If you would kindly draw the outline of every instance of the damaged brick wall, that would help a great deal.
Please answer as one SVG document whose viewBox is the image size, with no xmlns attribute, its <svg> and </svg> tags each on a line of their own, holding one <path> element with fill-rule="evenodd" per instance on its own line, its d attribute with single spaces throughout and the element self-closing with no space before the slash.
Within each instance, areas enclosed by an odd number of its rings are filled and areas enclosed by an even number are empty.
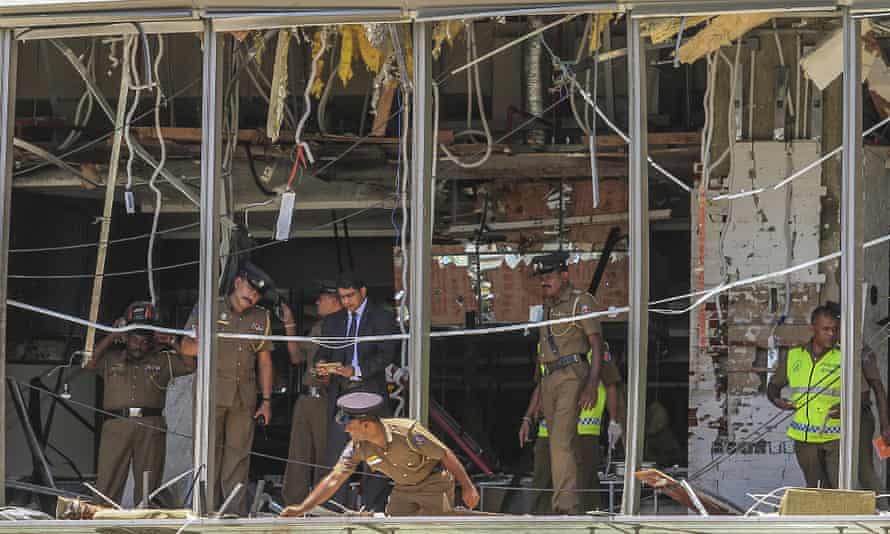
<svg viewBox="0 0 890 534">
<path fill-rule="evenodd" d="M 749 492 L 766 492 L 778 487 L 803 483 L 790 442 L 784 435 L 787 422 L 765 397 L 765 386 L 769 376 L 768 339 L 772 333 L 782 349 L 805 342 L 809 338 L 808 317 L 818 300 L 821 278 L 816 268 L 796 272 L 790 276 L 790 301 L 783 325 L 776 324 L 785 311 L 785 278 L 780 277 L 724 293 L 718 302 L 713 301 L 690 315 L 691 336 L 690 347 L 690 419 L 689 470 L 694 474 L 717 459 L 730 456 L 695 480 L 740 505 L 750 504 Z M 789 217 L 790 237 L 783 231 L 786 214 L 784 190 L 733 201 L 731 209 L 727 202 L 706 204 L 703 210 L 693 209 L 693 284 L 696 289 L 718 285 L 725 275 L 728 282 L 786 268 L 789 264 L 786 247 L 791 247 L 791 265 L 819 256 L 820 172 L 818 168 L 795 180 Z M 733 179 L 729 181 L 731 190 L 771 185 L 786 175 L 788 169 L 800 168 L 820 155 L 817 142 L 796 141 L 792 153 L 786 154 L 785 143 L 761 142 L 750 143 L 736 145 Z M 699 213 L 704 213 L 703 225 L 699 225 Z"/>
</svg>

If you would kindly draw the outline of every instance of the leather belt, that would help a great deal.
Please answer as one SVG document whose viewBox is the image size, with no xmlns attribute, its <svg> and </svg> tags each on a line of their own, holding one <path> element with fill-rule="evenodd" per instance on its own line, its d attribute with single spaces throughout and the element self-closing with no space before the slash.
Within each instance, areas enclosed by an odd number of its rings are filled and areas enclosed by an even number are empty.
<svg viewBox="0 0 890 534">
<path fill-rule="evenodd" d="M 564 356 L 552 362 L 543 362 L 545 376 L 564 368 L 568 367 L 577 363 L 585 362 L 586 360 L 583 354 L 577 353 L 566 356 Z"/>
<path fill-rule="evenodd" d="M 161 416 L 163 412 L 161 408 L 123 408 L 125 409 L 109 410 L 107 411 L 115 416 L 122 417 L 135 418 Z"/>
</svg>

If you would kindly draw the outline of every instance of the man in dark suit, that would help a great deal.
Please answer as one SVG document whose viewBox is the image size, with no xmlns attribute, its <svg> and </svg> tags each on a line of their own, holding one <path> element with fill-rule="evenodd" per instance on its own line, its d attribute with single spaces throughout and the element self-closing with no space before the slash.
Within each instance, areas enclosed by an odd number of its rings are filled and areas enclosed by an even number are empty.
<svg viewBox="0 0 890 534">
<path fill-rule="evenodd" d="M 358 341 L 339 348 L 320 347 L 316 357 L 316 373 L 320 376 L 331 375 L 332 379 L 328 399 L 336 400 L 344 392 L 361 391 L 376 393 L 388 398 L 386 390 L 385 369 L 395 358 L 400 344 L 396 341 Z M 343 309 L 326 317 L 322 325 L 322 337 L 357 337 L 393 334 L 396 330 L 394 319 L 389 312 L 370 303 L 367 298 L 367 288 L 364 282 L 351 273 L 344 273 L 337 280 L 337 290 Z M 362 482 L 362 503 L 368 509 L 381 512 L 385 510 L 389 487 L 387 479 L 367 475 Z M 339 424 L 329 424 L 327 465 L 335 465 L 349 438 Z M 345 486 L 333 499 L 345 505 L 347 490 Z M 328 416 L 332 419 L 336 409 L 331 405 Z M 387 406 L 379 416 L 387 416 L 389 411 Z"/>
</svg>

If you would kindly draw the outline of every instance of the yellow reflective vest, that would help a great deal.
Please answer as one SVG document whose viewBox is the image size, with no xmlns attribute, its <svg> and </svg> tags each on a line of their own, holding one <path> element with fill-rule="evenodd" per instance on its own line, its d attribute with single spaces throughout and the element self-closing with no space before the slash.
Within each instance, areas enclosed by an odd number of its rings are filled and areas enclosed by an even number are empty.
<svg viewBox="0 0 890 534">
<path fill-rule="evenodd" d="M 815 364 L 809 351 L 803 347 L 795 347 L 788 352 L 786 369 L 788 382 L 791 392 L 791 400 L 796 408 L 792 421 L 787 429 L 787 436 L 797 441 L 812 443 L 823 443 L 840 439 L 840 419 L 827 417 L 829 410 L 841 401 L 841 352 L 837 347 L 827 351 Z"/>
<path fill-rule="evenodd" d="M 597 392 L 597 400 L 595 405 L 591 408 L 581 410 L 578 417 L 577 432 L 578 435 L 586 435 L 599 436 L 601 433 L 602 420 L 605 409 L 606 401 L 606 390 L 601 380 Z M 549 438 L 549 431 L 543 418 L 539 421 L 537 437 L 542 438 Z M 544 375 L 544 365 L 541 363 L 541 371 Z M 588 361 L 591 357 L 591 353 L 588 351 Z"/>
</svg>

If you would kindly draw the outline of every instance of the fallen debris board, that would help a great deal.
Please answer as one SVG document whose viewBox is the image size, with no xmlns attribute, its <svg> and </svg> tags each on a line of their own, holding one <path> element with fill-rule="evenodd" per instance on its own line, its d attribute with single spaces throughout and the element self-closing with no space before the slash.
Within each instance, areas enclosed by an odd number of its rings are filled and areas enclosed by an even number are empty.
<svg viewBox="0 0 890 534">
<path fill-rule="evenodd" d="M 692 63 L 709 53 L 713 52 L 739 38 L 752 29 L 771 20 L 775 13 L 751 13 L 747 14 L 728 14 L 718 16 L 708 25 L 680 46 L 679 58 L 682 63 Z"/>
<path fill-rule="evenodd" d="M 697 510 L 690 497 L 679 481 L 656 469 L 645 469 L 634 473 L 637 479 L 697 513 Z M 716 496 L 708 494 L 695 486 L 691 486 L 696 495 L 707 512 L 712 515 L 740 515 L 742 511 L 730 503 Z"/>
<path fill-rule="evenodd" d="M 781 501 L 779 515 L 874 515 L 876 508 L 876 494 L 872 491 L 845 490 L 814 488 L 790 488 L 785 493 Z"/>
</svg>

